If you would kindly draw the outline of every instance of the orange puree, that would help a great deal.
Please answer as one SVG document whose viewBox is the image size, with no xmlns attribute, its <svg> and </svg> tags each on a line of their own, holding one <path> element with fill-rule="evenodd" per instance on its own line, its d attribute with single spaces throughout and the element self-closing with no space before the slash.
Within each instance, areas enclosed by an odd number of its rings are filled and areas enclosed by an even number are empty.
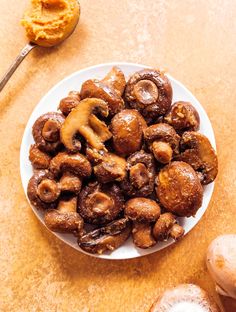
<svg viewBox="0 0 236 312">
<path fill-rule="evenodd" d="M 25 27 L 27 35 L 30 41 L 42 46 L 46 46 L 47 47 L 56 45 L 63 41 L 67 37 L 71 34 L 76 26 L 79 19 L 80 13 L 80 8 L 79 4 L 77 0 L 31 0 L 31 5 L 30 9 L 26 11 L 23 18 L 21 22 L 24 27 Z"/>
</svg>

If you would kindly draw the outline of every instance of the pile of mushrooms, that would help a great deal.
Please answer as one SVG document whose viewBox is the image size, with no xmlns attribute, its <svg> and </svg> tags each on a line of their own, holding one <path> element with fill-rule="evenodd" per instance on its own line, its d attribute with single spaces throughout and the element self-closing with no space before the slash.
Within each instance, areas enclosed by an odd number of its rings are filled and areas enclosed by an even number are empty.
<svg viewBox="0 0 236 312">
<path fill-rule="evenodd" d="M 53 231 L 71 233 L 77 237 L 79 246 L 86 251 L 92 253 L 101 253 L 114 250 L 124 243 L 131 233 L 135 245 L 140 248 L 149 248 L 161 241 L 169 239 L 179 240 L 184 234 L 184 230 L 178 223 L 178 217 L 187 217 L 194 216 L 202 204 L 203 194 L 203 186 L 213 181 L 217 174 L 217 157 L 207 137 L 198 132 L 200 121 L 198 113 L 192 104 L 184 101 L 172 104 L 172 88 L 168 77 L 161 71 L 154 69 L 145 69 L 131 75 L 127 83 L 123 73 L 118 67 L 113 67 L 103 80 L 91 79 L 83 83 L 80 92 L 72 91 L 59 104 L 58 112 L 50 112 L 41 116 L 35 121 L 32 131 L 35 144 L 30 147 L 29 158 L 34 169 L 34 173 L 28 184 L 28 197 L 32 205 L 44 211 L 44 220 L 47 227 Z"/>
</svg>

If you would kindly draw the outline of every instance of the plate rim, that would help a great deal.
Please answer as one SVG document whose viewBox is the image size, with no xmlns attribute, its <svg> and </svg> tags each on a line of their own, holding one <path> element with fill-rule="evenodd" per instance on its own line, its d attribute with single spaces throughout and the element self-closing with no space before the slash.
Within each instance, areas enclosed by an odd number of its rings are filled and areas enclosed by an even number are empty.
<svg viewBox="0 0 236 312">
<path fill-rule="evenodd" d="M 139 69 L 148 68 L 156 68 L 154 67 L 142 64 L 130 62 L 115 62 L 102 63 L 83 68 L 74 72 L 60 80 L 43 95 L 38 102 L 34 107 L 30 114 L 25 126 L 21 141 L 19 158 L 20 164 L 20 170 L 21 184 L 23 188 L 25 195 L 31 209 L 41 224 L 51 233 L 55 236 L 61 241 L 75 250 L 87 255 L 97 258 L 108 260 L 126 260 L 133 259 L 150 255 L 160 251 L 176 243 L 172 240 L 170 240 L 166 243 L 164 247 L 158 250 L 146 249 L 147 252 L 143 254 L 137 254 L 133 256 L 120 257 L 114 258 L 110 257 L 111 254 L 103 254 L 101 255 L 88 253 L 82 249 L 75 246 L 65 238 L 64 239 L 64 235 L 72 235 L 70 234 L 65 234 L 54 232 L 48 229 L 37 213 L 37 209 L 31 205 L 27 195 L 27 189 L 25 189 L 23 181 L 23 165 L 25 157 L 24 152 L 24 143 L 26 139 L 28 125 L 33 118 L 34 113 L 37 107 L 52 93 L 59 87 L 67 81 L 78 75 L 82 75 L 83 73 L 88 71 L 105 67 L 122 66 L 133 66 L 141 68 Z M 167 72 L 165 72 L 168 78 L 178 85 L 197 102 L 198 102 L 202 110 L 207 117 L 209 121 L 210 125 L 211 139 L 211 143 L 217 155 L 215 134 L 210 120 L 207 113 L 202 105 L 195 96 L 183 83 L 176 79 L 171 75 Z M 184 234 L 185 236 L 199 223 L 206 211 L 211 201 L 214 190 L 215 182 L 213 182 L 208 186 L 210 187 L 209 192 L 210 196 L 209 201 L 205 209 L 201 214 L 198 221 L 192 227 L 189 231 Z"/>
</svg>

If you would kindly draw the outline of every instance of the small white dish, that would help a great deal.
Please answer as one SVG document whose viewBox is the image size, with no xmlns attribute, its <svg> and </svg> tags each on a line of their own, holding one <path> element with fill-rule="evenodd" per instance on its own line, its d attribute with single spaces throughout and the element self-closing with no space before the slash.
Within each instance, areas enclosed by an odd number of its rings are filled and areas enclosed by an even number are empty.
<svg viewBox="0 0 236 312">
<path fill-rule="evenodd" d="M 32 127 L 36 119 L 41 115 L 50 111 L 57 111 L 58 104 L 63 97 L 67 96 L 68 92 L 72 90 L 80 90 L 81 85 L 85 80 L 93 78 L 103 78 L 112 67 L 116 65 L 121 68 L 127 79 L 130 74 L 149 66 L 131 63 L 116 62 L 118 63 L 109 63 L 93 66 L 76 72 L 62 80 L 49 91 L 41 100 L 35 108 L 29 119 L 25 129 L 22 141 L 20 153 L 20 170 L 23 187 L 27 198 L 27 184 L 33 173 L 32 167 L 28 157 L 30 145 L 34 143 L 32 135 Z M 168 75 L 172 85 L 173 91 L 173 102 L 181 100 L 191 102 L 197 110 L 200 116 L 200 132 L 207 136 L 214 148 L 216 148 L 215 140 L 213 130 L 209 119 L 205 111 L 199 102 L 185 86 L 175 79 Z M 102 255 L 91 255 L 99 258 L 115 260 L 116 259 L 128 259 L 142 256 L 153 253 L 166 247 L 174 243 L 172 239 L 167 240 L 169 241 L 159 243 L 155 246 L 149 249 L 140 249 L 135 246 L 132 241 L 132 238 L 129 238 L 126 243 L 111 253 L 107 253 Z M 198 211 L 195 217 L 185 218 L 179 218 L 180 223 L 184 228 L 186 234 L 198 223 L 206 210 L 211 198 L 213 192 L 214 182 L 204 187 L 204 195 L 202 207 Z M 58 238 L 79 251 L 88 254 L 79 247 L 75 237 L 70 234 L 62 234 L 53 232 Z M 32 209 L 40 221 L 44 224 L 42 212 L 31 206 Z"/>
</svg>

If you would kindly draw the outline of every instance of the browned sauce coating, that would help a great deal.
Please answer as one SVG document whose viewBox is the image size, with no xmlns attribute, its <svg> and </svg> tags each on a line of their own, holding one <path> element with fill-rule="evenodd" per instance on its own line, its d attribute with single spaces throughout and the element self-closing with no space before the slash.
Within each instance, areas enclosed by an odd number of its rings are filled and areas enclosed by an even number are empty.
<svg viewBox="0 0 236 312">
<path fill-rule="evenodd" d="M 78 205 L 79 212 L 86 222 L 94 224 L 104 224 L 114 220 L 124 208 L 124 198 L 120 189 L 117 185 L 113 184 L 100 184 L 97 182 L 91 183 L 84 187 L 79 196 L 79 200 Z"/>
<path fill-rule="evenodd" d="M 155 168 L 154 159 L 152 155 L 145 152 L 142 150 L 137 152 L 130 156 L 127 160 L 127 175 L 121 183 L 121 187 L 127 195 L 132 196 L 147 196 L 151 194 L 154 189 L 155 173 Z"/>
<path fill-rule="evenodd" d="M 42 151 L 38 148 L 36 144 L 32 145 L 31 145 L 29 153 L 29 159 L 31 162 L 32 166 L 36 169 L 46 169 L 49 167 L 50 163 L 52 157 L 48 154 Z"/>
<path fill-rule="evenodd" d="M 65 120 L 63 115 L 59 113 L 55 112 L 49 112 L 39 117 L 34 123 L 32 131 L 33 137 L 39 149 L 45 152 L 56 152 L 61 145 L 62 145 L 60 141 L 60 130 L 61 126 Z"/>
<path fill-rule="evenodd" d="M 199 179 L 193 168 L 191 166 L 184 162 L 175 161 L 164 167 L 160 172 L 158 176 L 156 192 L 161 204 L 167 210 L 179 216 L 185 216 L 187 217 L 194 216 L 202 204 L 203 194 L 203 189 Z"/>
<path fill-rule="evenodd" d="M 114 116 L 111 122 L 111 130 L 113 137 L 113 143 L 115 151 L 120 155 L 127 156 L 141 149 L 142 142 L 143 132 L 146 126 L 146 124 L 142 116 L 137 112 L 139 111 L 129 109 L 125 109 L 119 113 Z"/>
<path fill-rule="evenodd" d="M 156 244 L 156 240 L 154 238 L 152 234 L 152 227 L 150 223 L 137 222 L 133 222 L 132 227 L 132 235 L 134 244 L 138 247 L 144 249 L 152 247 Z"/>
<path fill-rule="evenodd" d="M 68 96 L 64 98 L 60 101 L 59 108 L 62 113 L 66 116 L 78 105 L 80 101 L 80 97 L 79 92 L 74 91 L 70 91 L 72 92 L 69 92 Z"/>
<path fill-rule="evenodd" d="M 29 181 L 27 189 L 27 194 L 30 201 L 33 206 L 39 209 L 46 209 L 55 208 L 56 204 L 56 200 L 52 202 L 45 201 L 40 198 L 39 193 L 41 194 L 41 192 L 38 193 L 38 188 L 41 183 L 45 180 L 51 180 L 53 184 L 53 185 L 57 182 L 53 181 L 54 177 L 48 170 L 41 170 L 34 173 L 34 174 Z M 50 188 L 48 190 L 49 192 L 49 196 L 51 193 Z M 56 189 L 56 193 L 59 195 L 57 191 Z M 43 192 L 43 188 L 41 191 Z M 55 199 L 57 199 L 56 197 L 55 195 Z"/>
<path fill-rule="evenodd" d="M 171 125 L 172 126 L 177 130 L 175 131 L 195 131 L 199 129 L 200 122 L 200 118 L 198 113 L 194 106 L 190 103 L 188 102 L 180 101 L 175 103 L 171 106 L 170 110 L 164 118 L 164 121 Z"/>
<path fill-rule="evenodd" d="M 139 110 L 148 122 L 152 122 L 156 120 L 160 115 L 164 115 L 168 110 L 171 104 L 172 98 L 172 88 L 170 83 L 166 75 L 158 70 L 150 69 L 145 69 L 140 71 L 133 74 L 127 83 L 125 93 L 125 99 L 129 104 L 133 108 Z"/>
</svg>

